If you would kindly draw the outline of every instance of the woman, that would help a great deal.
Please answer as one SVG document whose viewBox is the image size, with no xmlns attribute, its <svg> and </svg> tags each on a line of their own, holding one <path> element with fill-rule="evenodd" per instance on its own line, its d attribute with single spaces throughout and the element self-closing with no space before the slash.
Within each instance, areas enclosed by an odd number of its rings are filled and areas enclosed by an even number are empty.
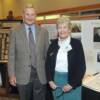
<svg viewBox="0 0 100 100">
<path fill-rule="evenodd" d="M 46 72 L 47 80 L 49 84 L 50 88 L 51 87 L 54 99 L 55 100 L 81 100 L 81 87 L 82 81 L 85 71 L 86 67 L 85 63 L 85 59 L 83 50 L 81 42 L 78 40 L 73 38 L 72 39 L 70 35 L 71 31 L 71 23 L 69 18 L 65 16 L 63 16 L 58 19 L 57 24 L 58 38 L 52 41 L 52 42 L 49 47 L 47 54 L 46 63 Z"/>
</svg>

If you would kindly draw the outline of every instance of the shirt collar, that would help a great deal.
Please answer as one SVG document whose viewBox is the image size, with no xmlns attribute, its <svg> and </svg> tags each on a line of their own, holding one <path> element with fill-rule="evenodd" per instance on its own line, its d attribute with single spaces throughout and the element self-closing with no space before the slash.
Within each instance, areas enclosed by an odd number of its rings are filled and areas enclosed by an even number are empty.
<svg viewBox="0 0 100 100">
<path fill-rule="evenodd" d="M 25 24 L 25 28 L 28 29 L 30 27 L 32 29 L 36 26 L 33 24 L 31 25 Z"/>
<path fill-rule="evenodd" d="M 68 37 L 63 40 L 62 41 L 59 37 L 58 40 L 58 45 L 63 48 L 65 48 L 69 46 L 70 45 L 71 37 L 69 35 Z"/>
<path fill-rule="evenodd" d="M 35 41 L 35 24 L 29 25 L 25 23 L 25 26 L 27 38 L 28 38 L 29 28 L 30 26 L 33 34 L 33 36 Z"/>
</svg>

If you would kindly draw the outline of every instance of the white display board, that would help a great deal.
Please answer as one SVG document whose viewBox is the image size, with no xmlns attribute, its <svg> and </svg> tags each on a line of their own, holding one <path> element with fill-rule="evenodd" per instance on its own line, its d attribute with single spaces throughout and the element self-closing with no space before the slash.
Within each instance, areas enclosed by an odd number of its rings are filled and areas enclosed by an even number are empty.
<svg viewBox="0 0 100 100">
<path fill-rule="evenodd" d="M 100 51 L 100 40 L 99 42 L 95 42 L 94 40 L 95 28 L 100 27 L 100 20 L 85 20 L 87 21 L 82 21 L 82 41 L 85 53 L 86 61 L 87 69 L 87 73 L 94 74 L 92 73 L 100 72 L 100 61 L 98 61 L 97 56 L 98 58 L 98 54 Z"/>
<path fill-rule="evenodd" d="M 57 35 L 56 24 L 42 24 L 41 27 L 43 27 L 48 30 L 49 34 L 49 40 L 54 39 L 58 36 Z"/>
<path fill-rule="evenodd" d="M 85 54 L 86 62 L 86 66 L 87 68 L 86 73 L 89 74 L 93 74 L 97 72 L 100 72 L 100 41 L 94 41 L 94 34 L 95 34 L 97 29 L 100 28 L 100 20 L 78 20 L 80 21 L 76 20 L 78 21 L 72 21 L 72 37 L 76 38 L 82 41 L 83 46 Z M 56 38 L 57 35 L 56 24 L 42 24 L 41 26 L 45 28 L 49 31 L 49 39 L 53 39 Z"/>
</svg>

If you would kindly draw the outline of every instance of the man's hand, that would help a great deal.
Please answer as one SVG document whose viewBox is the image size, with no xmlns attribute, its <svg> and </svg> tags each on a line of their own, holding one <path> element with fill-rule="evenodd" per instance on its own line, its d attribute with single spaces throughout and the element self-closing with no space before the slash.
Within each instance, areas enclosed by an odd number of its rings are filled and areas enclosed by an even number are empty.
<svg viewBox="0 0 100 100">
<path fill-rule="evenodd" d="M 9 79 L 10 84 L 14 86 L 16 86 L 16 77 L 15 76 L 11 76 Z"/>
</svg>

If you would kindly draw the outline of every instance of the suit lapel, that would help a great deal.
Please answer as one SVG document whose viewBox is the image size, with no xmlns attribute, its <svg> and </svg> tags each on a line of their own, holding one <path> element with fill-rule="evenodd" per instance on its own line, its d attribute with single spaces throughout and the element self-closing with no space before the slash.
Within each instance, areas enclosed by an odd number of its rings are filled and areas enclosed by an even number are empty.
<svg viewBox="0 0 100 100">
<path fill-rule="evenodd" d="M 29 54 L 30 52 L 29 46 L 28 42 L 27 35 L 26 31 L 25 26 L 23 23 L 20 27 L 20 36 L 22 40 L 23 46 L 24 49 L 28 50 Z M 36 53 L 37 51 L 38 47 L 37 49 L 39 35 L 40 31 L 40 29 L 36 24 L 35 27 L 35 32 L 36 46 Z"/>
<path fill-rule="evenodd" d="M 36 24 L 35 27 L 35 35 L 36 43 L 37 43 L 40 30 L 38 26 Z"/>
<path fill-rule="evenodd" d="M 40 39 L 38 39 L 40 35 L 38 34 L 40 34 L 40 30 L 38 26 L 36 24 L 35 26 L 35 36 L 36 44 L 35 42 L 36 46 L 36 54 L 38 51 L 38 45 L 40 45 L 40 43 L 38 43 L 38 40 Z"/>
<path fill-rule="evenodd" d="M 23 48 L 28 50 L 28 52 L 30 52 L 29 48 L 28 45 L 29 47 L 27 36 L 25 26 L 23 23 L 22 26 L 20 28 L 21 32 L 20 30 L 20 34 L 22 39 L 23 44 Z"/>
</svg>

